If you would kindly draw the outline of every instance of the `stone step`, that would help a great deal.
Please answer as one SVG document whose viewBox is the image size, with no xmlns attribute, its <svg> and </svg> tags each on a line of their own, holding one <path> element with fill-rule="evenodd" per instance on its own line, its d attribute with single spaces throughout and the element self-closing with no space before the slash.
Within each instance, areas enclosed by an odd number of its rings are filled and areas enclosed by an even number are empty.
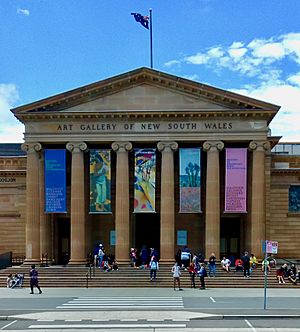
<svg viewBox="0 0 300 332">
<path fill-rule="evenodd" d="M 162 265 L 157 274 L 157 282 L 149 282 L 149 269 L 135 269 L 127 265 L 121 265 L 119 271 L 112 271 L 107 273 L 99 269 L 91 270 L 91 280 L 88 267 L 60 267 L 56 266 L 50 267 L 38 267 L 39 279 L 41 287 L 86 287 L 88 281 L 88 287 L 160 287 L 173 288 L 173 281 L 170 265 Z M 239 288 L 243 287 L 247 288 L 252 287 L 260 288 L 264 286 L 264 274 L 259 270 L 255 270 L 250 279 L 245 279 L 242 272 L 233 272 L 227 273 L 219 268 L 217 268 L 217 278 L 206 278 L 207 287 L 216 288 Z M 8 274 L 23 273 L 25 277 L 24 282 L 24 287 L 29 287 L 29 267 L 23 266 L 18 267 L 13 267 L 0 271 L 0 287 L 6 287 L 6 278 Z M 268 287 L 295 287 L 292 283 L 288 282 L 286 284 L 278 285 L 275 275 L 275 270 L 268 277 Z M 187 271 L 182 271 L 181 281 L 182 287 L 187 288 L 191 287 L 189 275 Z M 196 285 L 199 285 L 199 278 L 196 276 Z"/>
</svg>

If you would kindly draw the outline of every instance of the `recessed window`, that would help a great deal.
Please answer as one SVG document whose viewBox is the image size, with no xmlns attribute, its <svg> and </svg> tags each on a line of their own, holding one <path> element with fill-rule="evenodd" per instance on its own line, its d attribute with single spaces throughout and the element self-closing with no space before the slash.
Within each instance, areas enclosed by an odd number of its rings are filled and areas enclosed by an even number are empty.
<svg viewBox="0 0 300 332">
<path fill-rule="evenodd" d="M 291 185 L 289 189 L 289 211 L 292 212 L 300 212 L 300 185 Z"/>
</svg>

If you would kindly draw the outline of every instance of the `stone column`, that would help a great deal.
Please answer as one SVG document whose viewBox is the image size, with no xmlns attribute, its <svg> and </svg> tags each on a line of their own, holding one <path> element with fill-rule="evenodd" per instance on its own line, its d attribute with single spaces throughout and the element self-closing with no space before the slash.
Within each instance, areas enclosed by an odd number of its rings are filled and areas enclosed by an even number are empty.
<svg viewBox="0 0 300 332">
<path fill-rule="evenodd" d="M 26 257 L 24 263 L 26 265 L 36 264 L 40 263 L 40 208 L 39 185 L 39 151 L 41 151 L 42 147 L 40 143 L 23 143 L 22 146 L 22 150 L 27 152 L 27 161 L 26 184 L 26 222 L 25 229 L 26 253 Z"/>
<path fill-rule="evenodd" d="M 130 250 L 130 231 L 129 196 L 129 168 L 128 153 L 132 148 L 132 144 L 129 142 L 112 142 L 112 148 L 116 153 L 116 196 L 115 219 L 116 242 L 115 251 L 116 258 L 120 263 L 129 262 L 128 254 Z"/>
<path fill-rule="evenodd" d="M 178 148 L 178 144 L 175 142 L 162 141 L 157 144 L 158 150 L 162 153 L 161 172 L 161 191 L 160 232 L 160 256 L 162 262 L 174 262 L 175 238 L 175 217 L 174 194 L 174 153 Z"/>
<path fill-rule="evenodd" d="M 44 259 L 48 258 L 48 261 L 52 260 L 53 256 L 52 251 L 52 234 L 51 215 L 45 213 L 45 188 L 44 165 L 44 156 L 45 155 L 41 154 L 39 169 L 39 189 L 40 211 L 40 257 L 44 257 Z M 44 260 L 42 263 L 46 263 Z"/>
<path fill-rule="evenodd" d="M 220 186 L 219 153 L 224 147 L 224 143 L 220 141 L 206 141 L 203 145 L 203 150 L 207 152 L 207 163 L 206 186 L 206 194 L 205 237 L 205 254 L 207 258 L 213 252 L 215 253 L 217 258 L 219 258 L 220 252 Z"/>
<path fill-rule="evenodd" d="M 262 254 L 262 250 L 261 241 L 265 240 L 266 234 L 266 227 L 265 222 L 266 222 L 265 199 L 265 152 L 270 149 L 270 143 L 267 141 L 258 142 L 256 141 L 251 141 L 249 145 L 249 150 L 253 151 L 252 164 L 252 177 L 251 206 L 251 252 L 255 254 L 256 256 L 261 258 Z"/>
<path fill-rule="evenodd" d="M 71 249 L 69 265 L 81 265 L 86 263 L 85 240 L 85 223 L 86 215 L 85 206 L 84 183 L 84 152 L 87 148 L 87 144 L 84 142 L 71 142 L 66 145 L 67 149 L 72 152 L 71 177 Z"/>
</svg>

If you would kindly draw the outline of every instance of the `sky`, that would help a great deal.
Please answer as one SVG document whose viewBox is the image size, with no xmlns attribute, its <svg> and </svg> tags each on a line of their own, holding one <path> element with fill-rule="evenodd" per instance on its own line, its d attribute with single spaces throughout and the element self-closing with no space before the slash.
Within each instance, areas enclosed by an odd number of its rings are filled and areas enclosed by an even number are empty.
<svg viewBox="0 0 300 332">
<path fill-rule="evenodd" d="M 280 142 L 300 142 L 300 0 L 130 0 L 0 0 L 0 142 L 23 142 L 24 126 L 11 114 L 10 109 L 141 67 L 150 67 L 149 32 L 130 15 L 134 12 L 148 15 L 151 7 L 153 24 L 153 65 L 154 69 L 241 94 L 281 106 L 280 111 L 270 124 L 272 136 L 283 136 Z"/>
</svg>

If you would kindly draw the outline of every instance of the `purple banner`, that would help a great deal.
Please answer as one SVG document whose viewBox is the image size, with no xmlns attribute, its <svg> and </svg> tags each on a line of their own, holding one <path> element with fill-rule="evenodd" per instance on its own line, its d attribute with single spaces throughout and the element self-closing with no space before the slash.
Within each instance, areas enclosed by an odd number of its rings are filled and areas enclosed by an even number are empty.
<svg viewBox="0 0 300 332">
<path fill-rule="evenodd" d="M 226 169 L 225 192 L 225 212 L 246 212 L 247 182 L 247 148 L 226 148 Z"/>
</svg>

